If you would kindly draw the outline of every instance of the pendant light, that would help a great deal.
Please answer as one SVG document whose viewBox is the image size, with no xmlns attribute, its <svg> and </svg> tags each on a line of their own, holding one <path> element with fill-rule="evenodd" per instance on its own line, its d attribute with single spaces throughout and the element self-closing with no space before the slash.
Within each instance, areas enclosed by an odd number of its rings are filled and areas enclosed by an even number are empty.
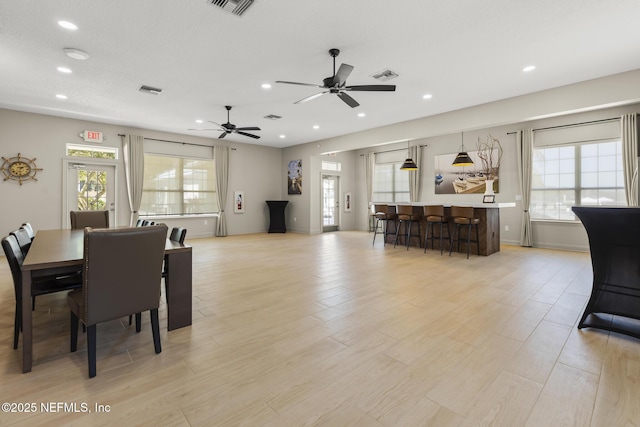
<svg viewBox="0 0 640 427">
<path fill-rule="evenodd" d="M 411 157 L 410 153 L 409 152 L 410 143 L 411 142 L 407 141 L 408 147 L 408 156 L 407 158 L 400 168 L 400 170 L 410 170 L 408 171 L 414 170 L 412 171 L 418 170 L 418 167 Z"/>
<path fill-rule="evenodd" d="M 465 149 L 464 144 L 464 136 L 463 131 L 461 132 L 462 136 L 462 143 L 460 152 L 457 155 L 454 160 L 452 164 L 454 166 L 471 166 L 473 165 L 473 161 L 469 156 Z"/>
</svg>

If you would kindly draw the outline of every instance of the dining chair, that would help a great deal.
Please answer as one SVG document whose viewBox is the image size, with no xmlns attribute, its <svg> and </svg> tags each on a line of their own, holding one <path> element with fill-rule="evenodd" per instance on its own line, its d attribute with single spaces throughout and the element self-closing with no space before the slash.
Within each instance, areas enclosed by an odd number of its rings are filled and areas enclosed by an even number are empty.
<svg viewBox="0 0 640 427">
<path fill-rule="evenodd" d="M 166 239 L 168 228 L 163 225 L 143 227 L 132 227 L 117 229 L 102 229 L 84 228 L 84 271 L 82 288 L 69 293 L 67 299 L 70 310 L 71 324 L 70 350 L 74 353 L 77 349 L 78 328 L 79 322 L 86 326 L 87 331 L 88 365 L 90 378 L 96 376 L 96 325 L 135 313 L 138 321 L 139 312 L 150 311 L 153 339 L 156 354 L 161 352 L 158 313 L 162 267 Z"/>
<path fill-rule="evenodd" d="M 15 236 L 16 239 L 25 258 L 31 246 L 32 241 L 27 230 L 22 228 L 9 232 L 11 233 L 9 234 Z"/>
<path fill-rule="evenodd" d="M 22 320 L 22 273 L 21 269 L 24 258 L 22 251 L 14 235 L 10 235 L 2 238 L 2 246 L 8 263 L 10 268 L 14 285 L 14 290 L 16 303 L 15 308 L 14 331 L 14 349 L 17 349 L 17 347 Z M 61 276 L 50 275 L 34 278 L 32 278 L 31 293 L 30 297 L 34 298 L 37 296 L 67 290 L 80 288 L 82 284 L 81 275 Z"/>
<path fill-rule="evenodd" d="M 81 211 L 70 211 L 70 215 L 71 229 L 84 229 L 85 227 L 100 228 L 109 228 L 109 210 L 99 211 L 83 210 Z"/>
<path fill-rule="evenodd" d="M 35 236 L 35 233 L 30 223 L 26 222 L 27 223 L 23 223 L 20 228 L 26 229 L 28 233 L 31 240 L 33 240 Z"/>
</svg>

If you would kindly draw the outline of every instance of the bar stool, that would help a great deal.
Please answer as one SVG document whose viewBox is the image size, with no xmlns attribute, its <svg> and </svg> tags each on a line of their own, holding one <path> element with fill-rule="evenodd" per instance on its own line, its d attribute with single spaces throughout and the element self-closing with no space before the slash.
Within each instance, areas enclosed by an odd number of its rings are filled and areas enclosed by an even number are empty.
<svg viewBox="0 0 640 427">
<path fill-rule="evenodd" d="M 375 224 L 373 228 L 374 235 L 373 238 L 373 244 L 375 244 L 376 234 L 384 234 L 384 242 L 386 245 L 386 237 L 388 205 L 384 204 L 373 204 L 373 215 L 375 219 Z M 381 231 L 379 231 L 382 225 Z"/>
<path fill-rule="evenodd" d="M 457 250 L 459 253 L 460 237 L 460 227 L 467 226 L 467 259 L 469 258 L 470 248 L 470 242 L 476 242 L 478 255 L 480 254 L 478 225 L 480 221 L 479 219 L 474 217 L 474 207 L 469 207 L 451 206 L 451 216 L 453 217 L 454 227 L 454 232 L 450 247 L 450 257 L 451 255 L 453 244 L 456 240 L 458 244 Z M 476 240 L 471 240 L 471 226 L 475 226 L 476 234 Z"/>
<path fill-rule="evenodd" d="M 434 241 L 436 236 L 434 236 L 434 225 L 438 223 L 440 227 L 439 234 L 441 256 L 443 253 L 443 225 L 446 224 L 447 234 L 447 239 L 451 247 L 451 234 L 448 220 L 445 216 L 443 205 L 423 206 L 423 214 L 426 219 L 426 226 L 425 245 L 424 252 L 426 253 L 428 244 L 428 240 L 432 240 L 432 248 L 433 250 Z M 429 237 L 429 229 L 431 229 L 431 237 Z"/>
<path fill-rule="evenodd" d="M 401 223 L 405 223 L 405 228 L 404 232 L 405 236 L 405 242 L 407 250 L 408 250 L 411 237 L 417 237 L 419 241 L 419 247 L 423 247 L 421 245 L 420 220 L 422 215 L 413 213 L 413 206 L 409 205 L 397 205 L 397 215 L 399 223 L 397 225 L 394 246 L 395 248 L 397 244 L 400 227 Z M 411 229 L 414 222 L 418 224 L 418 234 L 411 234 Z"/>
</svg>

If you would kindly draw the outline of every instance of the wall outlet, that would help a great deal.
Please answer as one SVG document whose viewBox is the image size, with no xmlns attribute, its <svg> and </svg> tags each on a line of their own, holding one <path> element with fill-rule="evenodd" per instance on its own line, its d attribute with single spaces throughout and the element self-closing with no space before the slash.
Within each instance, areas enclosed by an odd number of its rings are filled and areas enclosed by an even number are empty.
<svg viewBox="0 0 640 427">
<path fill-rule="evenodd" d="M 509 231 L 509 225 L 505 225 L 504 228 L 505 231 Z"/>
</svg>

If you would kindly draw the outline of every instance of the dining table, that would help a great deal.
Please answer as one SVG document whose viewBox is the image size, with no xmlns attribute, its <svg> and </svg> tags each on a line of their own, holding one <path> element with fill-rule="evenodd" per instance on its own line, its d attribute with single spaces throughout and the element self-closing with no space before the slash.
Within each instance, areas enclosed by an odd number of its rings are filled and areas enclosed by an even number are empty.
<svg viewBox="0 0 640 427">
<path fill-rule="evenodd" d="M 22 295 L 27 296 L 31 295 L 32 276 L 43 274 L 61 274 L 80 271 L 83 267 L 84 230 L 60 229 L 38 230 L 22 265 Z M 192 325 L 192 246 L 167 239 L 165 245 L 165 290 L 167 305 L 167 327 L 169 331 Z M 25 297 L 22 301 L 22 322 L 23 374 L 32 371 L 33 352 L 32 331 L 32 315 L 31 298 Z"/>
</svg>

